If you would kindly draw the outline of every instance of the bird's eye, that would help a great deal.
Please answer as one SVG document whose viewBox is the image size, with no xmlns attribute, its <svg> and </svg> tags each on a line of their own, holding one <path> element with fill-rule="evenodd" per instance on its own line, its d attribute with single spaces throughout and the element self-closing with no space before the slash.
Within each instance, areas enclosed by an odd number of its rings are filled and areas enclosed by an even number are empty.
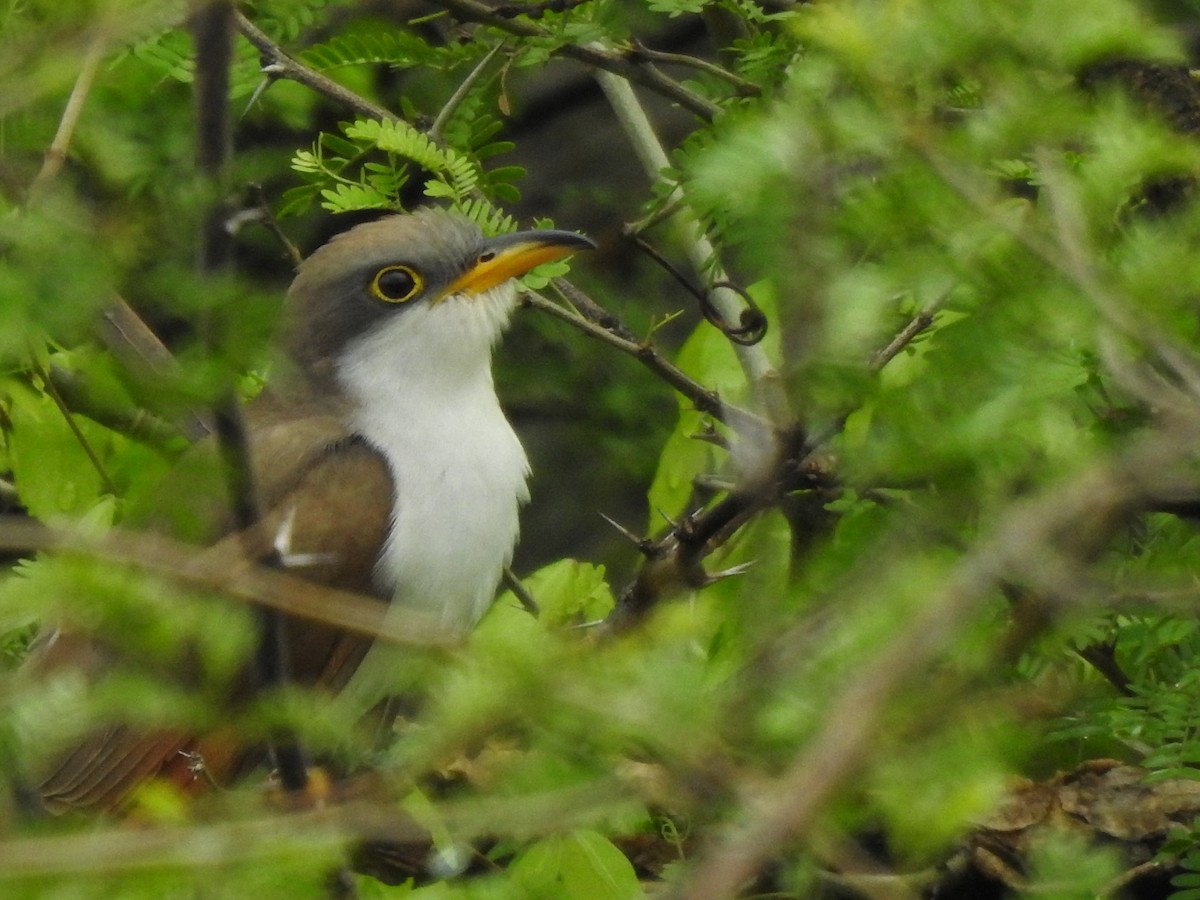
<svg viewBox="0 0 1200 900">
<path fill-rule="evenodd" d="M 423 279 L 415 270 L 407 266 L 396 265 L 383 268 L 375 275 L 370 285 L 370 290 L 373 296 L 382 301 L 393 304 L 406 302 L 415 296 L 423 286 Z"/>
<path fill-rule="evenodd" d="M 494 251 L 485 251 L 478 256 L 477 263 L 486 263 L 491 261 L 495 258 L 496 254 Z"/>
</svg>

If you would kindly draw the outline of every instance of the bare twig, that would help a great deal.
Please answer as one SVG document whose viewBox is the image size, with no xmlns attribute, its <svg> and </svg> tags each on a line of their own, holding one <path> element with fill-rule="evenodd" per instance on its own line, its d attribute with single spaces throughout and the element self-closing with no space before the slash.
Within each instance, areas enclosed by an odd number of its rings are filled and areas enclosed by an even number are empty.
<svg viewBox="0 0 1200 900">
<path fill-rule="evenodd" d="M 917 313 L 893 339 L 885 346 L 877 350 L 871 356 L 867 367 L 873 372 L 879 372 L 893 359 L 903 351 L 915 338 L 926 330 L 933 324 L 935 313 L 933 307 Z"/>
<path fill-rule="evenodd" d="M 262 69 L 267 78 L 285 78 L 303 85 L 353 110 L 364 117 L 382 120 L 396 120 L 396 115 L 326 77 L 288 54 L 242 13 L 238 12 L 234 15 L 237 30 L 258 49 L 262 57 Z"/>
<path fill-rule="evenodd" d="M 549 12 L 554 13 L 561 13 L 583 5 L 591 0 L 542 0 L 536 3 L 504 4 L 493 7 L 492 11 L 497 15 L 509 18 L 520 16 L 525 16 L 532 19 L 537 19 Z"/>
<path fill-rule="evenodd" d="M 624 325 L 618 317 L 593 300 L 589 295 L 572 283 L 562 278 L 554 279 L 553 284 L 563 298 L 567 300 L 573 308 L 589 321 L 604 328 L 626 341 L 636 343 L 638 338 L 631 329 Z"/>
<path fill-rule="evenodd" d="M 250 186 L 256 201 L 256 205 L 248 219 L 260 225 L 273 235 L 283 249 L 286 256 L 294 269 L 298 268 L 303 260 L 303 254 L 282 228 L 271 210 L 263 186 L 257 183 Z"/>
<path fill-rule="evenodd" d="M 30 186 L 29 193 L 32 199 L 59 175 L 67 158 L 77 125 L 108 45 L 105 35 L 96 35 L 84 53 L 82 63 L 53 139 L 45 154 L 42 166 Z M 127 360 L 133 357 L 160 373 L 174 365 L 172 356 L 144 322 L 121 297 L 113 294 L 102 320 L 101 336 L 113 351 Z M 81 399 L 78 381 L 60 369 L 41 373 L 54 402 L 60 406 L 73 431 L 78 432 L 69 411 L 75 404 L 65 401 Z M 152 417 L 137 414 L 116 421 L 111 418 L 105 423 L 129 426 L 123 433 L 145 437 L 157 443 L 169 440 L 169 426 L 154 423 Z M 180 425 L 180 430 L 193 441 L 207 433 L 206 423 L 194 416 L 188 416 Z M 110 492 L 111 484 L 90 447 L 77 432 L 78 437 Z"/>
<path fill-rule="evenodd" d="M 56 177 L 65 163 L 76 126 L 108 45 L 106 37 L 101 34 L 93 38 L 84 54 L 80 70 L 65 107 L 55 135 L 45 154 L 42 166 L 31 184 L 30 193 L 35 193 Z"/>
<path fill-rule="evenodd" d="M 623 80 L 627 79 L 669 98 L 705 121 L 711 121 L 720 111 L 720 107 L 668 77 L 648 63 L 635 61 L 597 45 L 579 45 L 568 43 L 553 51 L 558 55 L 574 59 L 595 69 L 609 72 Z M 553 36 L 545 27 L 526 20 L 500 15 L 479 0 L 433 0 L 436 4 L 446 9 L 461 20 L 484 24 L 523 38 L 547 38 Z"/>
<path fill-rule="evenodd" d="M 364 842 L 410 845 L 418 865 L 427 855 L 432 841 L 429 828 L 398 808 L 395 803 L 360 801 L 246 820 L 182 826 L 117 827 L 8 840 L 0 844 L 0 882 L 50 876 L 122 873 L 184 868 L 207 869 L 241 861 L 269 865 L 271 860 L 306 853 L 338 860 L 349 843 Z M 521 824 L 521 833 L 536 836 L 593 823 L 602 813 L 632 799 L 627 786 L 616 779 L 594 781 L 586 785 L 515 796 L 439 802 L 438 829 L 464 841 L 511 833 L 515 822 Z"/>
</svg>

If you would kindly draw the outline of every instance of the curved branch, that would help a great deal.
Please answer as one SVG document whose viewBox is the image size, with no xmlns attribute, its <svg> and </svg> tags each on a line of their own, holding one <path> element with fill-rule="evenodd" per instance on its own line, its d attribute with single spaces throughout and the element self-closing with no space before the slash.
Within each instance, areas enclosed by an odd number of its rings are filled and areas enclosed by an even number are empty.
<svg viewBox="0 0 1200 900">
<path fill-rule="evenodd" d="M 596 45 L 567 44 L 555 50 L 555 54 L 575 60 L 595 69 L 607 72 L 622 79 L 636 83 L 666 97 L 705 121 L 710 121 L 722 111 L 718 105 L 688 89 L 647 62 L 640 62 Z M 553 36 L 549 30 L 532 22 L 502 15 L 478 0 L 432 0 L 435 4 L 444 8 L 461 20 L 483 24 L 523 38 L 548 38 Z"/>
</svg>

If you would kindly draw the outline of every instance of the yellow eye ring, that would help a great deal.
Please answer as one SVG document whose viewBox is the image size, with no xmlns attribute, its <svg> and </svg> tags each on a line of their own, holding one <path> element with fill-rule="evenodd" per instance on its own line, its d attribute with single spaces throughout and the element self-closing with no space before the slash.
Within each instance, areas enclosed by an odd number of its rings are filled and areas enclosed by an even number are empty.
<svg viewBox="0 0 1200 900">
<path fill-rule="evenodd" d="M 411 299 L 423 290 L 424 280 L 414 269 L 404 265 L 392 265 L 379 270 L 370 283 L 369 290 L 376 299 L 391 304 L 401 304 Z"/>
</svg>

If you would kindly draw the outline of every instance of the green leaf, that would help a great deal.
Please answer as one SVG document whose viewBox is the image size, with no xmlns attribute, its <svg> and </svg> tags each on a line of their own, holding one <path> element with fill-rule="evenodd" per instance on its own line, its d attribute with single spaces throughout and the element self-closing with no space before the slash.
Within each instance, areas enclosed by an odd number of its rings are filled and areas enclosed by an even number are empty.
<svg viewBox="0 0 1200 900">
<path fill-rule="evenodd" d="M 105 494 L 105 482 L 96 463 L 102 465 L 114 436 L 107 429 L 79 416 L 71 417 L 79 434 L 73 430 L 65 415 L 48 395 L 11 380 L 3 387 L 9 399 L 7 446 L 15 484 L 22 502 L 32 515 L 48 523 L 61 523 L 66 518 L 81 515 L 94 507 Z M 84 444 L 97 456 L 94 461 Z"/>
<path fill-rule="evenodd" d="M 639 900 L 645 896 L 631 864 L 617 848 L 602 835 L 593 831 L 581 830 L 541 841 L 524 851 L 509 869 L 510 878 L 528 900 Z"/>
<path fill-rule="evenodd" d="M 539 605 L 543 622 L 548 625 L 575 624 L 598 621 L 606 616 L 614 607 L 614 598 L 605 577 L 605 567 L 570 559 L 563 559 L 544 567 L 523 582 Z M 505 598 L 511 601 L 511 596 L 506 594 Z"/>
</svg>

